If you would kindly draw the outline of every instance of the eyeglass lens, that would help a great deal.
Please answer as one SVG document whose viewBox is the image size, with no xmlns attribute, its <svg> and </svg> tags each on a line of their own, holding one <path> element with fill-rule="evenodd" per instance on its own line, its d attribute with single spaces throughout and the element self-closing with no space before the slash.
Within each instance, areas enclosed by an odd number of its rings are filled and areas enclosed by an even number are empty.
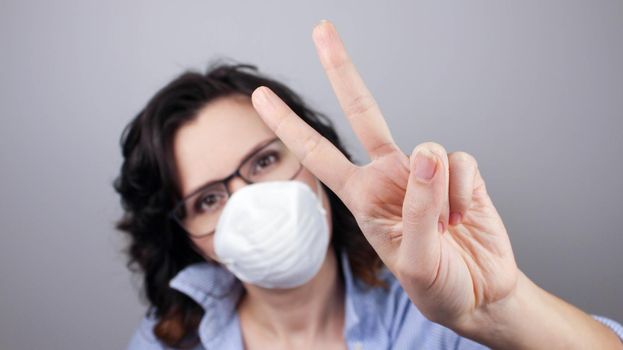
<svg viewBox="0 0 623 350">
<path fill-rule="evenodd" d="M 179 221 L 190 234 L 197 236 L 204 235 L 214 232 L 219 216 L 229 197 L 229 192 L 224 182 L 218 182 L 198 192 L 186 199 L 176 215 Z M 260 149 L 247 159 L 239 168 L 241 177 L 248 183 L 285 180 L 291 179 L 297 174 L 301 167 L 300 163 L 281 141 L 277 139 Z"/>
</svg>

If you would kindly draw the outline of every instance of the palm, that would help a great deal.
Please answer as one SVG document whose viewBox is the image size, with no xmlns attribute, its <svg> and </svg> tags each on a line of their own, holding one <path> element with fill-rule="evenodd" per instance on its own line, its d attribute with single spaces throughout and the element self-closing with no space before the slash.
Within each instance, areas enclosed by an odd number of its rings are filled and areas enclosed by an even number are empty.
<svg viewBox="0 0 623 350">
<path fill-rule="evenodd" d="M 357 219 L 363 230 L 371 232 L 387 232 L 392 239 L 398 239 L 401 233 L 402 209 L 409 173 L 407 157 L 399 151 L 377 159 L 358 170 L 350 180 L 348 186 L 352 188 L 353 195 L 346 204 Z"/>
<path fill-rule="evenodd" d="M 398 278 L 413 302 L 429 317 L 449 324 L 487 305 L 503 298 L 514 289 L 517 278 L 517 269 L 505 228 L 487 193 L 475 162 L 465 162 L 465 157 L 450 157 L 439 144 L 420 145 L 433 151 L 442 164 L 433 184 L 427 187 L 417 184 L 411 162 L 415 156 L 408 157 L 396 146 L 380 111 L 349 59 L 333 27 L 326 22 L 317 27 L 314 36 L 320 58 L 335 92 L 354 130 L 372 158 L 371 162 L 364 166 L 353 165 L 329 142 L 294 115 L 290 109 L 269 90 L 256 91 L 253 96 L 254 106 L 265 121 L 304 164 L 312 172 L 338 195 L 354 215 L 364 234 L 385 264 Z M 448 225 L 448 212 L 459 210 L 464 214 L 459 225 Z M 446 229 L 441 233 L 437 231 L 438 222 L 442 222 Z M 429 202 L 425 194 L 433 196 Z"/>
<path fill-rule="evenodd" d="M 461 224 L 447 227 L 446 233 L 438 236 L 438 241 L 426 250 L 430 255 L 425 258 L 426 264 L 418 264 L 422 274 L 429 276 L 427 297 L 433 300 L 446 300 L 453 310 L 443 309 L 444 313 L 450 312 L 460 314 L 471 311 L 481 305 L 496 301 L 507 295 L 513 288 L 516 278 L 516 267 L 507 234 L 503 224 L 486 192 L 482 179 L 478 176 L 475 181 L 472 205 L 465 214 Z M 409 260 L 413 255 L 413 251 L 401 244 L 403 234 L 402 215 L 409 173 L 408 158 L 398 150 L 377 159 L 364 167 L 360 167 L 349 180 L 348 186 L 354 194 L 347 204 L 355 216 L 364 233 L 390 269 L 398 264 L 399 260 Z M 430 310 L 422 310 L 431 314 L 440 311 Z M 435 309 L 441 307 L 437 301 Z"/>
<path fill-rule="evenodd" d="M 517 275 L 517 270 L 506 230 L 498 214 L 485 191 L 483 186 L 476 189 L 473 199 L 473 205 L 466 213 L 461 224 L 448 227 L 447 233 L 440 236 L 441 243 L 438 257 L 440 268 L 430 289 L 431 294 L 438 294 L 442 296 L 441 300 L 446 300 L 448 305 L 455 305 L 455 309 L 446 311 L 453 311 L 458 315 L 467 313 L 480 307 L 497 301 L 507 296 L 515 286 Z"/>
</svg>

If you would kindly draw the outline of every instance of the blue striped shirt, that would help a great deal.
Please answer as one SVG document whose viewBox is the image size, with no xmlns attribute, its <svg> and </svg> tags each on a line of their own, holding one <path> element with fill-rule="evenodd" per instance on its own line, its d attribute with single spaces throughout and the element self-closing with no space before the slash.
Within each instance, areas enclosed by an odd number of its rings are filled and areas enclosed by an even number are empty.
<svg viewBox="0 0 623 350">
<path fill-rule="evenodd" d="M 349 349 L 454 349 L 461 350 L 486 349 L 488 348 L 471 340 L 460 336 L 451 330 L 425 318 L 411 301 L 393 275 L 386 268 L 381 274 L 381 279 L 387 282 L 389 288 L 371 287 L 353 277 L 346 254 L 341 254 L 341 267 L 345 285 L 345 308 L 344 337 Z M 205 262 L 191 265 L 179 272 L 170 282 L 171 287 L 187 295 L 204 308 L 206 312 L 199 325 L 199 336 L 201 343 L 194 349 L 243 349 L 240 325 L 236 309 L 236 304 L 243 291 L 240 282 L 224 268 Z M 157 319 L 146 315 L 131 339 L 128 350 L 146 350 L 169 349 L 157 340 L 152 331 Z M 593 317 L 612 329 L 623 340 L 623 326 L 609 319 L 598 316 Z"/>
</svg>

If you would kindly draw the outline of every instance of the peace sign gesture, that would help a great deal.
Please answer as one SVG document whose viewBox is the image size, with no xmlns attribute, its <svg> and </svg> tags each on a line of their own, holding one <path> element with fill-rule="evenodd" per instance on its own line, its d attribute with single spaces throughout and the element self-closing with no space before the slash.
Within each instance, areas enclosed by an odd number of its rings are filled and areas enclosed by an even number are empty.
<svg viewBox="0 0 623 350">
<path fill-rule="evenodd" d="M 363 166 L 354 165 L 334 146 L 303 121 L 282 101 L 266 87 L 259 87 L 252 95 L 253 105 L 264 121 L 310 171 L 336 193 L 354 215 L 363 233 L 385 264 L 396 277 L 411 300 L 426 317 L 459 333 L 494 348 L 516 349 L 553 348 L 620 348 L 621 342 L 609 329 L 582 311 L 548 293 L 534 284 L 517 268 L 506 229 L 489 196 L 474 158 L 465 152 L 447 153 L 441 145 L 429 142 L 418 145 L 408 158 L 396 145 L 378 106 L 358 74 L 332 24 L 324 21 L 314 29 L 313 37 L 319 57 L 341 106 L 357 136 L 370 156 L 371 162 Z"/>
<path fill-rule="evenodd" d="M 441 145 L 426 142 L 417 146 L 410 157 L 406 156 L 395 143 L 379 108 L 348 56 L 332 24 L 323 22 L 314 29 L 313 36 L 319 57 L 341 106 L 356 134 L 371 158 L 371 162 L 363 166 L 354 165 L 335 147 L 303 121 L 266 87 L 258 88 L 253 95 L 253 105 L 266 123 L 309 170 L 336 193 L 354 215 L 365 236 L 386 265 L 396 276 L 411 299 L 428 318 L 447 325 L 461 327 L 457 322 L 466 322 L 479 308 L 502 299 L 512 291 L 516 284 L 518 272 L 505 228 L 488 195 L 474 159 L 465 153 L 447 154 Z"/>
</svg>

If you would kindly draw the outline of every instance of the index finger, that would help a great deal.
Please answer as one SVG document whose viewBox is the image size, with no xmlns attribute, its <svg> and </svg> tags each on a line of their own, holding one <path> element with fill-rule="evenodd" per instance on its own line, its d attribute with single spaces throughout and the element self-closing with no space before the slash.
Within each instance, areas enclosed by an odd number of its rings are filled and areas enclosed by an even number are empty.
<svg viewBox="0 0 623 350">
<path fill-rule="evenodd" d="M 397 148 L 384 118 L 375 100 L 366 86 L 351 60 L 334 26 L 329 21 L 323 21 L 314 28 L 313 37 L 319 58 L 335 93 L 339 103 L 354 131 L 372 159 L 394 150 Z"/>
<path fill-rule="evenodd" d="M 263 86 L 256 89 L 252 95 L 252 104 L 264 121 L 302 163 L 309 170 L 324 183 L 346 203 L 348 202 L 349 193 L 346 189 L 346 185 L 351 175 L 356 171 L 357 167 L 353 164 L 329 141 L 321 135 L 291 110 L 287 104 L 268 88 Z"/>
</svg>

